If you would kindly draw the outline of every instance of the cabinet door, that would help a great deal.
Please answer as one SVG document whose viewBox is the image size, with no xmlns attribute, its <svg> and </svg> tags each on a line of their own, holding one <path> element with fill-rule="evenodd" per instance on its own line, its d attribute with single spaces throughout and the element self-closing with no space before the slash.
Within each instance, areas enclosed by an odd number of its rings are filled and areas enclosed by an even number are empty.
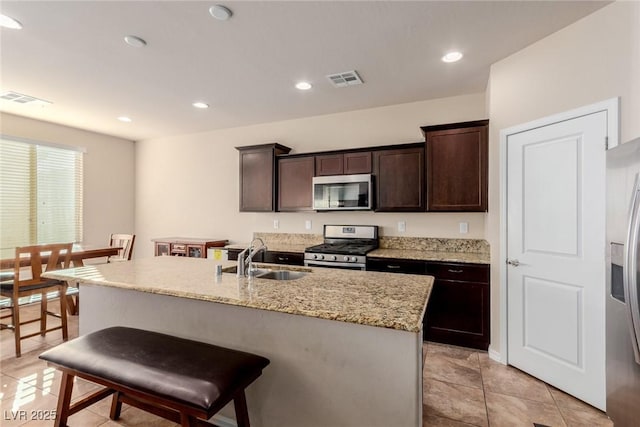
<svg viewBox="0 0 640 427">
<path fill-rule="evenodd" d="M 187 255 L 188 257 L 201 258 L 206 258 L 206 253 L 205 249 L 203 245 L 187 245 Z"/>
<path fill-rule="evenodd" d="M 313 209 L 312 190 L 312 179 L 314 175 L 315 156 L 304 156 L 306 157 L 282 158 L 278 158 L 278 211 L 300 211 Z"/>
<path fill-rule="evenodd" d="M 166 242 L 156 242 L 155 245 L 155 256 L 168 256 L 170 253 L 170 243 Z"/>
<path fill-rule="evenodd" d="M 274 211 L 274 154 L 272 149 L 257 149 L 253 150 L 240 151 L 240 211 L 246 211 L 261 212 Z"/>
<path fill-rule="evenodd" d="M 452 281 L 435 279 L 426 312 L 423 331 L 425 340 L 487 350 L 489 343 L 490 332 L 489 317 L 489 285 L 485 283 Z"/>
<path fill-rule="evenodd" d="M 373 151 L 373 169 L 375 174 L 376 200 L 376 211 L 424 211 L 425 207 L 424 198 L 424 151 L 423 147 Z"/>
<path fill-rule="evenodd" d="M 487 140 L 487 126 L 474 127 L 436 131 L 426 133 L 427 183 L 427 211 L 487 211 L 487 159 L 488 155 Z"/>
<path fill-rule="evenodd" d="M 344 153 L 344 174 L 366 174 L 371 173 L 372 168 L 371 167 L 372 160 L 371 157 L 371 152 L 355 152 L 351 153 Z"/>
<path fill-rule="evenodd" d="M 226 250 L 228 255 L 227 259 L 230 261 L 234 261 L 238 259 L 238 256 L 242 249 L 232 249 L 230 248 Z"/>
<path fill-rule="evenodd" d="M 344 173 L 344 154 L 333 154 L 331 155 L 320 155 L 315 157 L 316 176 L 321 176 L 340 175 Z"/>
</svg>

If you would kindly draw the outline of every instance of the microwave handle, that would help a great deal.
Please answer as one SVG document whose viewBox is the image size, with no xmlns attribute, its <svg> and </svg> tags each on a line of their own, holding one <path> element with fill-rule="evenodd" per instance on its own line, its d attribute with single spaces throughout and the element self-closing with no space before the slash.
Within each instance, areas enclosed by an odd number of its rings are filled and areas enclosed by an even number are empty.
<svg viewBox="0 0 640 427">
<path fill-rule="evenodd" d="M 632 201 L 631 205 L 625 250 L 623 282 L 625 297 L 627 304 L 627 311 L 631 338 L 635 361 L 640 365 L 640 308 L 638 298 L 638 269 L 640 266 L 638 263 L 638 251 L 640 227 L 640 176 L 636 174 L 632 195 Z"/>
</svg>

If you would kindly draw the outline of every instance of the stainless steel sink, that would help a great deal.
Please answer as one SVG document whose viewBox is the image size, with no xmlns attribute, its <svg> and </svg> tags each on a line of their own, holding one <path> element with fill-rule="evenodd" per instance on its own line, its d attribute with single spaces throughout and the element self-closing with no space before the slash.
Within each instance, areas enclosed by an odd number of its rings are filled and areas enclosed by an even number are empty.
<svg viewBox="0 0 640 427">
<path fill-rule="evenodd" d="M 257 268 L 252 270 L 251 275 L 256 278 L 260 279 L 275 280 L 293 280 L 298 279 L 302 277 L 307 274 L 307 271 L 295 271 L 293 270 L 279 269 Z M 237 273 L 237 269 L 236 265 L 231 267 L 228 267 L 222 270 L 225 273 Z"/>
<path fill-rule="evenodd" d="M 294 280 L 302 277 L 306 274 L 305 272 L 284 270 L 273 270 L 254 276 L 259 279 L 282 280 Z"/>
</svg>

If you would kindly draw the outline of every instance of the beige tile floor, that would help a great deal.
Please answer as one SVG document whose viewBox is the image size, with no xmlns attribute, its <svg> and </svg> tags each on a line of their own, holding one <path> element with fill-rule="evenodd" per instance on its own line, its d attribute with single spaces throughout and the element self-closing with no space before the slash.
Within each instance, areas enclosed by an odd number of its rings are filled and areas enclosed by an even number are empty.
<svg viewBox="0 0 640 427">
<path fill-rule="evenodd" d="M 614 426 L 602 412 L 514 368 L 505 366 L 489 359 L 486 352 L 426 342 L 424 346 L 423 397 L 423 425 L 448 427 L 491 426 L 532 426 L 536 423 L 547 426 Z M 54 422 L 46 419 L 56 407 L 61 375 L 37 357 L 43 350 L 63 342 L 59 330 L 44 337 L 36 337 L 23 341 L 23 357 L 15 358 L 12 331 L 2 330 L 0 334 L 0 423 L 1 427 L 24 426 L 51 426 Z M 108 419 L 110 403 L 108 398 L 70 417 L 68 425 L 72 427 L 163 426 L 171 427 L 177 425 L 124 404 L 121 419 L 115 422 Z M 78 379 L 74 389 L 74 399 L 95 391 L 98 386 Z M 78 335 L 78 317 L 73 316 L 69 318 L 70 337 Z M 23 308 L 21 315 L 31 316 L 39 308 L 35 305 Z"/>
</svg>

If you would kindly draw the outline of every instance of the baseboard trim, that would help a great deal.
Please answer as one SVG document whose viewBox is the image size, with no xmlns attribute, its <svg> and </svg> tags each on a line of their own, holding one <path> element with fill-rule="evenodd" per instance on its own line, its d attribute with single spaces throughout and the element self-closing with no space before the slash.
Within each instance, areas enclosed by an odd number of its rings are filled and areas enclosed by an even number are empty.
<svg viewBox="0 0 640 427">
<path fill-rule="evenodd" d="M 490 344 L 488 351 L 489 358 L 493 360 L 502 364 L 506 365 L 506 360 L 502 359 L 501 353 L 492 348 Z"/>
</svg>

